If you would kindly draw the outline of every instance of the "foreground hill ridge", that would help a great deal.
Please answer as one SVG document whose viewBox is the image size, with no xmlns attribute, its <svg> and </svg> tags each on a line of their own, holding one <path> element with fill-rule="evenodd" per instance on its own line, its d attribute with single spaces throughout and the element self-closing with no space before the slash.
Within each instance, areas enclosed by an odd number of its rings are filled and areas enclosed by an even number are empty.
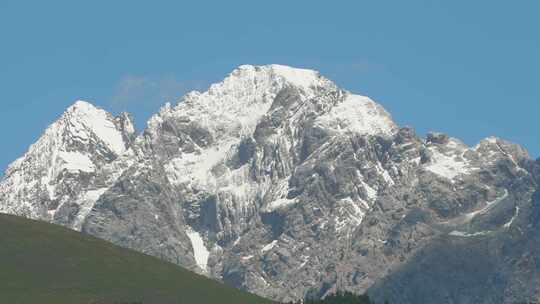
<svg viewBox="0 0 540 304">
<path fill-rule="evenodd" d="M 385 296 L 399 303 L 431 300 L 441 302 L 478 303 L 484 292 L 479 288 L 492 273 L 485 269 L 483 278 L 470 283 L 471 292 L 458 293 L 458 282 L 448 278 L 419 283 L 443 285 L 444 300 L 428 293 L 421 298 L 405 298 L 400 290 L 422 278 L 401 273 L 419 263 L 417 255 L 429 256 L 438 250 L 434 245 L 443 242 L 449 251 L 457 250 L 456 244 L 478 243 L 480 239 L 502 249 L 500 258 L 516 266 L 519 254 L 533 254 L 525 244 L 533 240 L 523 238 L 535 225 L 534 200 L 538 185 L 539 161 L 534 161 L 521 146 L 493 137 L 486 138 L 474 147 L 441 133 L 429 133 L 425 139 L 418 137 L 410 127 L 398 127 L 384 108 L 370 99 L 341 89 L 315 71 L 276 65 L 259 66 L 243 65 L 204 92 L 189 92 L 174 106 L 167 104 L 151 117 L 145 130 L 137 135 L 129 114 L 123 113 L 116 117 L 84 101 L 78 101 L 66 111 L 24 155 L 9 167 L 0 186 L 0 211 L 60 224 L 172 262 L 240 288 L 279 300 L 295 300 L 306 296 L 319 297 L 340 289 L 370 293 L 381 297 L 379 285 L 384 284 Z M 496 280 L 497 291 L 489 294 L 500 302 L 514 300 L 521 286 L 510 274 L 517 268 L 508 265 L 508 279 Z M 514 241 L 523 240 L 522 252 L 509 253 L 503 249 L 508 243 L 507 236 Z M 476 259 L 486 258 L 482 251 Z M 529 290 L 523 296 L 536 294 Z"/>
<path fill-rule="evenodd" d="M 1 241 L 0 258 L 2 284 L 0 291 L 4 303 L 52 303 L 56 304 L 89 303 L 101 304 L 126 303 L 164 304 L 169 303 L 223 303 L 240 304 L 272 303 L 271 301 L 233 289 L 156 258 L 118 247 L 105 241 L 71 231 L 59 226 L 8 215 L 0 214 Z"/>
</svg>

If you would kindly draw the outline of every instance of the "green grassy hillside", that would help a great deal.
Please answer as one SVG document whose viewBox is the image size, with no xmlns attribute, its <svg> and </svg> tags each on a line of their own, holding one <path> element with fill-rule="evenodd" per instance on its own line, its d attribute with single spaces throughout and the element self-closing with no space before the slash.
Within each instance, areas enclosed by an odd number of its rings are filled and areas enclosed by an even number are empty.
<svg viewBox="0 0 540 304">
<path fill-rule="evenodd" d="M 243 304 L 272 303 L 269 301 L 231 288 L 183 269 L 175 265 L 129 250 L 117 247 L 107 242 L 51 224 L 0 214 L 0 303 L 75 304 L 98 303 L 109 304 L 129 302 L 140 302 L 144 304 L 165 304 L 169 303 L 204 304 Z"/>
</svg>

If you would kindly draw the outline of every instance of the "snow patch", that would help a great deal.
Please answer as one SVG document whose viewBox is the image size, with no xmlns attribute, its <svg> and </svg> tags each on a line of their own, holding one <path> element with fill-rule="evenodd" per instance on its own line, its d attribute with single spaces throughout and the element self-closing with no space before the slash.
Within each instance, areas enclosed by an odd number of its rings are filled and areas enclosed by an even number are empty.
<svg viewBox="0 0 540 304">
<path fill-rule="evenodd" d="M 253 258 L 255 256 L 251 255 L 248 255 L 250 256 L 245 256 L 241 257 L 241 260 L 246 261 L 247 261 Z"/>
<path fill-rule="evenodd" d="M 355 227 L 361 224 L 364 218 L 365 214 L 365 210 L 369 210 L 369 204 L 362 200 L 358 202 L 353 201 L 350 197 L 339 200 L 340 206 L 338 210 L 340 214 L 335 217 L 335 223 L 336 231 L 340 231 L 347 226 Z M 360 208 L 361 205 L 364 209 Z"/>
<path fill-rule="evenodd" d="M 446 178 L 451 180 L 460 175 L 464 175 L 470 173 L 472 169 L 469 163 L 464 159 L 457 159 L 455 155 L 447 155 L 440 152 L 436 149 L 429 149 L 433 152 L 432 156 L 431 163 L 425 166 L 425 169 L 438 175 Z"/>
<path fill-rule="evenodd" d="M 361 225 L 365 213 L 358 205 L 358 204 L 354 202 L 351 198 L 346 198 L 341 201 L 350 204 L 353 208 L 353 213 L 351 213 L 351 218 L 357 225 Z M 369 205 L 362 200 L 360 200 L 360 204 L 365 208 Z"/>
<path fill-rule="evenodd" d="M 261 250 L 262 253 L 272 250 L 277 244 L 278 242 L 279 241 L 275 240 L 270 243 L 264 246 Z"/>
<path fill-rule="evenodd" d="M 296 68 L 291 67 L 282 65 L 273 64 L 271 67 L 274 72 L 278 75 L 282 77 L 293 84 L 305 88 L 309 88 L 318 82 L 319 76 L 317 72 L 312 70 Z"/>
<path fill-rule="evenodd" d="M 508 197 L 509 193 L 507 189 L 504 189 L 504 194 L 493 201 L 488 201 L 486 202 L 486 206 L 480 209 L 463 215 L 463 217 L 466 221 L 471 220 L 475 217 L 480 214 L 484 214 L 504 200 Z"/>
<path fill-rule="evenodd" d="M 191 153 L 183 153 L 178 157 L 171 160 L 166 166 L 166 170 L 170 179 L 176 184 L 185 183 L 192 183 L 201 186 L 215 186 L 215 179 L 211 172 L 212 168 L 225 159 L 228 154 L 235 143 L 232 141 L 227 141 L 217 146 Z"/>
<path fill-rule="evenodd" d="M 67 152 L 61 151 L 58 156 L 63 160 L 63 164 L 61 165 L 61 169 L 65 169 L 71 172 L 76 172 L 80 171 L 89 173 L 95 171 L 95 166 L 94 164 L 88 155 L 77 152 Z"/>
<path fill-rule="evenodd" d="M 495 205 L 502 201 L 508 197 L 509 193 L 507 189 L 504 189 L 504 191 L 503 195 L 497 198 L 493 201 L 489 201 L 485 203 L 489 206 L 494 205 Z"/>
<path fill-rule="evenodd" d="M 388 243 L 388 240 L 383 240 L 379 238 L 377 239 L 376 240 L 376 241 L 384 245 Z"/>
<path fill-rule="evenodd" d="M 187 235 L 190 239 L 192 244 L 194 257 L 197 264 L 200 268 L 206 272 L 208 271 L 207 267 L 207 263 L 209 258 L 210 252 L 206 247 L 203 239 L 200 233 L 194 230 L 189 226 L 186 230 Z"/>
<path fill-rule="evenodd" d="M 386 169 L 384 169 L 380 162 L 377 162 L 375 168 L 389 186 L 391 186 L 395 184 L 394 180 L 393 179 L 390 175 Z"/>
<path fill-rule="evenodd" d="M 317 118 L 315 124 L 335 131 L 339 133 L 344 132 L 352 132 L 371 135 L 391 135 L 395 133 L 397 127 L 391 118 L 390 114 L 385 111 L 381 106 L 373 101 L 369 98 L 364 96 L 349 94 L 344 101 L 336 105 L 327 113 Z"/>
<path fill-rule="evenodd" d="M 310 257 L 306 255 L 302 255 L 302 260 L 303 260 L 299 267 L 296 269 L 300 269 L 302 268 L 310 261 Z"/>
<path fill-rule="evenodd" d="M 270 184 L 275 186 L 272 198 L 273 200 L 265 205 L 260 211 L 267 212 L 272 212 L 278 209 L 281 209 L 294 204 L 298 202 L 298 198 L 288 199 L 287 196 L 289 188 L 289 182 L 290 176 L 282 179 L 277 182 L 273 182 Z"/>
<path fill-rule="evenodd" d="M 113 152 L 119 155 L 125 152 L 126 148 L 122 134 L 117 128 L 114 122 L 114 118 L 108 113 L 105 110 L 99 109 L 87 102 L 79 100 L 66 111 L 65 115 L 69 123 L 69 127 L 74 135 L 83 140 L 89 140 L 90 137 L 88 133 L 89 132 L 93 133 L 98 138 Z"/>
<path fill-rule="evenodd" d="M 520 212 L 519 206 L 516 206 L 515 208 L 515 212 L 512 218 L 506 223 L 504 225 L 505 228 L 510 228 L 513 223 L 518 216 L 519 214 L 519 210 Z"/>
<path fill-rule="evenodd" d="M 497 144 L 498 142 L 498 138 L 493 136 L 492 136 L 485 138 L 484 141 L 491 144 Z"/>
<path fill-rule="evenodd" d="M 449 233 L 449 235 L 459 237 L 471 237 L 488 235 L 491 232 L 489 231 L 482 231 L 473 233 L 469 233 L 455 230 Z"/>
<path fill-rule="evenodd" d="M 73 224 L 73 229 L 79 231 L 81 230 L 83 225 L 84 221 L 94 206 L 97 201 L 109 188 L 100 188 L 102 189 L 91 190 L 81 195 L 80 199 L 78 201 L 79 207 L 79 211 Z"/>
<path fill-rule="evenodd" d="M 284 208 L 290 205 L 297 203 L 297 200 L 295 199 L 280 198 L 278 199 L 273 201 L 269 203 L 266 207 L 264 211 L 270 212 L 274 211 L 278 209 Z"/>
<path fill-rule="evenodd" d="M 375 201 L 377 199 L 378 195 L 378 191 L 374 189 L 362 180 L 361 181 L 361 182 L 363 186 L 366 191 L 368 197 L 371 201 Z"/>
</svg>

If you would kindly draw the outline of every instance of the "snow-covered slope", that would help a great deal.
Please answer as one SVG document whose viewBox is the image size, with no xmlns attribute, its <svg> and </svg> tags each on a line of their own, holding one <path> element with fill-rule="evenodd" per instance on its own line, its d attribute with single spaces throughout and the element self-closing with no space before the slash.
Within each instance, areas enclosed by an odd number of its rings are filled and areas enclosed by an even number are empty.
<svg viewBox="0 0 540 304">
<path fill-rule="evenodd" d="M 315 71 L 278 65 L 255 66 L 243 65 L 204 92 L 190 92 L 173 105 L 167 104 L 151 117 L 145 130 L 137 136 L 128 114 L 115 117 L 85 102 L 78 101 L 64 113 L 24 155 L 10 166 L 0 185 L 0 211 L 58 223 L 181 265 L 241 288 L 279 300 L 292 300 L 307 296 L 322 296 L 339 288 L 363 292 L 405 264 L 423 247 L 440 238 L 466 242 L 477 237 L 509 233 L 516 227 L 522 227 L 530 209 L 539 167 L 521 147 L 496 138 L 487 138 L 473 148 L 442 133 L 430 133 L 425 140 L 417 136 L 411 128 L 399 128 L 383 107 L 367 97 L 356 95 L 338 87 Z"/>
<path fill-rule="evenodd" d="M 55 214 L 67 204 L 76 206 L 85 209 L 103 193 L 106 185 L 99 181 L 100 177 L 99 170 L 116 159 L 127 151 L 129 143 L 128 138 L 132 137 L 134 130 L 131 122 L 126 115 L 116 118 L 105 111 L 83 101 L 77 101 L 55 122 L 48 127 L 40 139 L 30 147 L 25 155 L 10 165 L 0 186 L 0 211 L 40 219 L 63 221 L 67 218 L 55 219 Z"/>
</svg>

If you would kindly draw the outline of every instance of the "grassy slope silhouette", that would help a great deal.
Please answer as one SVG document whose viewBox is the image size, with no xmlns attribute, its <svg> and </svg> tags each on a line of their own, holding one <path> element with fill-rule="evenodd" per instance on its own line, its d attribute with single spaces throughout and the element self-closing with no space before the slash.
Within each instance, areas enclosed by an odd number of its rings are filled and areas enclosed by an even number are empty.
<svg viewBox="0 0 540 304">
<path fill-rule="evenodd" d="M 146 255 L 118 247 L 102 240 L 73 231 L 59 226 L 9 215 L 0 214 L 0 303 L 61 304 L 83 304 L 90 303 L 109 304 L 129 302 L 140 302 L 146 304 L 184 304 L 218 304 L 267 304 L 271 301 L 231 288 L 177 266 Z"/>
</svg>

